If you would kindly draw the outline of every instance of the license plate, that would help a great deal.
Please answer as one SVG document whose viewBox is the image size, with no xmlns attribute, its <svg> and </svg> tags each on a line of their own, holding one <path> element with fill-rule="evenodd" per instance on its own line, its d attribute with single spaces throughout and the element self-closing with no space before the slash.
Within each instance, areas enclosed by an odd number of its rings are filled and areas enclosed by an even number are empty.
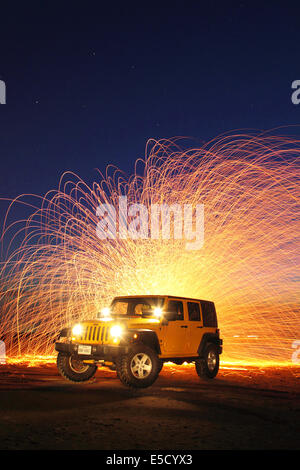
<svg viewBox="0 0 300 470">
<path fill-rule="evenodd" d="M 90 355 L 91 353 L 91 346 L 87 345 L 79 345 L 78 348 L 78 354 L 86 355 Z"/>
</svg>

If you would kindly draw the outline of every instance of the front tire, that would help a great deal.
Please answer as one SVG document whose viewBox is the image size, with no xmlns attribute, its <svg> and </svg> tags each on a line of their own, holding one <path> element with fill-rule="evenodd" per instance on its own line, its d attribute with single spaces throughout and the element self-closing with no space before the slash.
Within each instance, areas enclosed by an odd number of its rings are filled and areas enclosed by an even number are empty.
<svg viewBox="0 0 300 470">
<path fill-rule="evenodd" d="M 195 364 L 197 374 L 200 378 L 209 379 L 213 379 L 217 375 L 219 368 L 219 353 L 218 349 L 215 344 L 208 344 L 204 351 L 203 357 L 196 359 Z"/>
<path fill-rule="evenodd" d="M 65 378 L 73 382 L 83 382 L 87 381 L 92 378 L 95 374 L 97 370 L 97 366 L 92 364 L 86 364 L 72 356 L 68 356 L 63 354 L 59 351 L 57 358 L 57 367 L 60 374 Z"/>
<path fill-rule="evenodd" d="M 159 360 L 158 371 L 158 373 L 159 375 L 164 365 L 164 362 L 161 360 Z"/>
<path fill-rule="evenodd" d="M 157 378 L 160 371 L 161 363 L 155 352 L 149 347 L 141 345 L 136 346 L 128 353 L 119 357 L 116 364 L 118 377 L 125 386 L 136 388 L 145 388 L 153 384 Z"/>
</svg>

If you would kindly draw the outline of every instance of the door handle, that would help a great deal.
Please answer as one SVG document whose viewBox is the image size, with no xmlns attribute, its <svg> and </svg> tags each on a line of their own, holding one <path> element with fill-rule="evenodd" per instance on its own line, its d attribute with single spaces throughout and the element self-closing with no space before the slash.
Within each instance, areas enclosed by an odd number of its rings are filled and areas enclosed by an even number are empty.
<svg viewBox="0 0 300 470">
<path fill-rule="evenodd" d="M 195 328 L 203 328 L 203 326 L 198 326 Z"/>
<path fill-rule="evenodd" d="M 182 328 L 187 328 L 188 326 L 187 325 L 183 325 L 183 326 L 180 327 Z"/>
</svg>

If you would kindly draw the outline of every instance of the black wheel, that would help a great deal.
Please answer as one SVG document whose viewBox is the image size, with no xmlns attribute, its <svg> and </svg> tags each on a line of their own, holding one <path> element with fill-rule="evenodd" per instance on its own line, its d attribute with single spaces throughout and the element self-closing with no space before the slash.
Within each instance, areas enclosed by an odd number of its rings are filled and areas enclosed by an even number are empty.
<svg viewBox="0 0 300 470">
<path fill-rule="evenodd" d="M 205 349 L 203 357 L 196 359 L 195 364 L 196 369 L 197 373 L 200 378 L 207 378 L 212 379 L 217 375 L 219 368 L 219 353 L 216 345 L 212 344 L 208 344 Z"/>
<path fill-rule="evenodd" d="M 117 372 L 119 378 L 123 384 L 129 387 L 140 388 L 144 388 L 152 385 L 157 378 L 160 371 L 161 362 L 154 351 L 149 347 L 142 345 L 136 345 L 129 353 L 119 357 L 116 364 Z"/>
<path fill-rule="evenodd" d="M 162 360 L 159 360 L 158 373 L 159 375 L 163 367 L 164 363 Z"/>
<path fill-rule="evenodd" d="M 97 366 L 92 364 L 86 364 L 72 356 L 68 356 L 63 354 L 59 352 L 57 358 L 57 365 L 59 373 L 65 378 L 73 382 L 82 382 L 87 381 L 92 378 L 95 374 L 97 370 Z"/>
</svg>

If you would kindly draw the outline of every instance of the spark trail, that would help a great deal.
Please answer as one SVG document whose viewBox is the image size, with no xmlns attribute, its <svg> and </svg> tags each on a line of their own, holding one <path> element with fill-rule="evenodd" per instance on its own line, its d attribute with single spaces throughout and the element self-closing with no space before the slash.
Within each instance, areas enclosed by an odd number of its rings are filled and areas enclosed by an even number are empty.
<svg viewBox="0 0 300 470">
<path fill-rule="evenodd" d="M 299 278 L 299 170 L 300 140 L 291 137 L 263 134 L 222 135 L 199 148 L 181 149 L 181 139 L 148 141 L 145 159 L 137 161 L 134 174 L 130 177 L 111 167 L 90 187 L 76 175 L 70 172 L 63 174 L 57 190 L 51 191 L 43 197 L 23 195 L 11 203 L 5 220 L 2 239 L 11 241 L 1 273 L 1 296 L 2 320 L 0 326 L 0 337 L 5 338 L 10 355 L 35 354 L 53 354 L 53 341 L 61 328 L 83 318 L 91 318 L 116 295 L 154 294 L 166 294 L 213 300 L 216 304 L 221 332 L 224 340 L 224 360 L 287 362 L 291 360 L 293 341 L 300 339 L 299 299 L 297 285 Z M 126 195 L 130 203 L 155 204 L 205 204 L 205 242 L 201 250 L 185 250 L 185 240 L 124 239 L 101 241 L 96 234 L 97 219 L 96 210 L 100 203 L 117 204 L 118 195 Z M 10 223 L 9 218 L 17 203 L 28 205 L 31 215 L 24 221 Z"/>
</svg>

